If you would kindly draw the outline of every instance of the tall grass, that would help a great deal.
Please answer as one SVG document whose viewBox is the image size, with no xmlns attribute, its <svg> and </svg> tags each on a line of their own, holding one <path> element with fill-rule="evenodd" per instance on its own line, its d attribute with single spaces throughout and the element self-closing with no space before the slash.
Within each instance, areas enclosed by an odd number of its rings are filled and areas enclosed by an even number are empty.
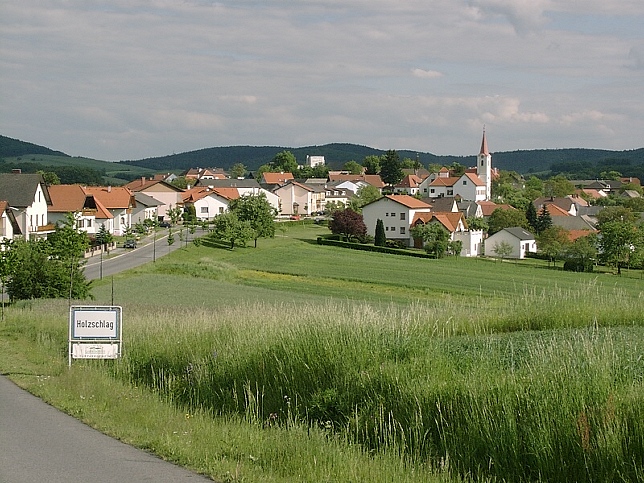
<svg viewBox="0 0 644 483">
<path fill-rule="evenodd" d="M 644 332 L 640 318 L 634 326 L 611 329 L 599 328 L 589 317 L 585 328 L 485 336 L 483 330 L 468 332 L 450 311 L 417 305 L 404 309 L 394 305 L 379 311 L 368 305 L 330 302 L 324 305 L 253 304 L 225 308 L 215 313 L 197 311 L 187 320 L 177 320 L 177 313 L 150 314 L 140 318 L 127 343 L 129 348 L 117 376 L 152 387 L 175 404 L 209 411 L 216 416 L 238 414 L 257 425 L 286 427 L 302 421 L 376 451 L 395 452 L 418 463 L 429 461 L 434 467 L 447 464 L 462 476 L 495 477 L 512 481 L 638 481 L 644 458 L 644 363 L 640 354 Z M 529 313 L 560 320 L 546 304 L 546 309 Z"/>
</svg>

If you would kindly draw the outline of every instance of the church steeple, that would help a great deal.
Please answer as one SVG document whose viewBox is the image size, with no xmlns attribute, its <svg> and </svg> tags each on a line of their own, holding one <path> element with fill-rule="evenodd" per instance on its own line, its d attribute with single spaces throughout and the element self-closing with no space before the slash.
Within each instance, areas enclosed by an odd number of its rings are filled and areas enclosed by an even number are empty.
<svg viewBox="0 0 644 483">
<path fill-rule="evenodd" d="M 485 127 L 484 125 L 483 130 L 483 134 L 480 152 L 479 154 L 482 155 L 488 155 L 490 154 L 488 149 L 486 136 Z"/>
<path fill-rule="evenodd" d="M 491 155 L 488 148 L 485 127 L 484 125 L 480 152 L 477 157 L 477 174 L 481 180 L 485 183 L 486 196 L 486 200 L 491 200 L 491 184 L 492 178 L 491 159 Z"/>
</svg>

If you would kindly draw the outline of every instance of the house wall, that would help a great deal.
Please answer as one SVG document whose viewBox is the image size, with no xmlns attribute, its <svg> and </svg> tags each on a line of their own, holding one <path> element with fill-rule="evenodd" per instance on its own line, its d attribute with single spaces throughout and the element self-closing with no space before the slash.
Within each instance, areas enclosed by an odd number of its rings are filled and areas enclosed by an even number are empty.
<svg viewBox="0 0 644 483">
<path fill-rule="evenodd" d="M 206 220 L 211 221 L 218 215 L 226 212 L 228 205 L 228 200 L 212 194 L 194 202 L 194 205 L 197 218 L 201 221 Z"/>
<path fill-rule="evenodd" d="M 17 220 L 26 239 L 32 239 L 38 231 L 38 227 L 42 227 L 48 224 L 48 217 L 47 204 L 44 193 L 42 189 L 42 185 L 38 185 L 32 204 L 19 212 L 16 213 Z"/>
<path fill-rule="evenodd" d="M 461 241 L 463 245 L 461 252 L 461 256 L 468 257 L 476 257 L 482 255 L 483 239 L 483 231 L 480 230 L 476 231 L 463 231 L 454 233 L 453 240 L 456 241 Z"/>
<path fill-rule="evenodd" d="M 524 259 L 526 252 L 536 252 L 537 250 L 535 240 L 520 240 L 515 236 L 504 230 L 502 230 L 489 237 L 485 242 L 485 256 L 495 257 L 497 256 L 494 252 L 494 247 L 496 243 L 501 243 L 504 241 L 508 242 L 512 247 L 513 251 L 507 258 L 520 259 Z"/>
<path fill-rule="evenodd" d="M 293 214 L 307 215 L 316 210 L 311 210 L 311 206 L 312 202 L 311 197 L 311 192 L 290 184 L 277 189 L 274 193 L 279 196 L 280 202 L 280 213 L 283 215 L 295 215 Z M 293 205 L 297 202 L 297 213 Z"/>
<path fill-rule="evenodd" d="M 167 211 L 172 208 L 176 207 L 182 203 L 182 198 L 181 193 L 168 188 L 163 189 L 163 186 L 158 184 L 140 192 L 149 196 L 164 204 L 158 207 L 158 215 L 159 219 L 165 219 L 167 216 Z"/>
<path fill-rule="evenodd" d="M 13 227 L 6 213 L 7 212 L 3 212 L 0 218 L 0 241 L 3 239 L 13 240 L 14 236 Z M 12 208 L 7 208 L 10 209 Z"/>
<path fill-rule="evenodd" d="M 375 236 L 375 230 L 378 219 L 381 219 L 385 228 L 385 234 L 387 239 L 396 240 L 404 240 L 409 246 L 413 246 L 413 239 L 410 234 L 410 230 L 411 222 L 417 212 L 429 212 L 431 208 L 423 209 L 411 209 L 399 203 L 388 198 L 382 198 L 363 207 L 363 219 L 366 226 L 368 235 Z"/>
<path fill-rule="evenodd" d="M 132 209 L 132 213 L 131 218 L 133 224 L 141 223 L 148 219 L 157 221 L 158 217 L 158 207 L 154 206 L 154 207 L 141 206 L 138 202 L 136 207 Z"/>
</svg>

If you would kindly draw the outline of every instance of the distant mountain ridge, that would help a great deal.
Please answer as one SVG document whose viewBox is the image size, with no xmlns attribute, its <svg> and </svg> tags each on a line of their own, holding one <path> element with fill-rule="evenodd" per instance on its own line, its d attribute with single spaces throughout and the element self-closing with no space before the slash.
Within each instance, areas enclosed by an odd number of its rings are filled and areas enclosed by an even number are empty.
<svg viewBox="0 0 644 483">
<path fill-rule="evenodd" d="M 293 153 L 300 164 L 304 164 L 308 155 L 323 155 L 331 169 L 339 169 L 349 160 L 360 162 L 367 156 L 373 155 L 380 156 L 387 151 L 366 146 L 348 143 L 332 143 L 324 145 L 293 148 L 277 146 L 234 146 L 206 148 L 182 153 L 144 159 L 120 161 L 120 163 L 104 162 L 113 169 L 117 166 L 130 166 L 148 169 L 157 172 L 179 172 L 198 167 L 217 167 L 228 169 L 235 163 L 243 163 L 248 170 L 254 171 L 261 165 L 269 163 L 276 154 L 286 149 Z M 492 152 L 492 160 L 493 166 L 503 170 L 513 170 L 525 175 L 530 173 L 551 174 L 561 173 L 575 177 L 596 177 L 602 169 L 618 171 L 624 175 L 638 177 L 644 181 L 644 148 L 632 150 L 618 151 L 578 148 L 556 149 L 522 150 L 508 152 Z M 0 135 L 0 158 L 4 158 L 40 154 L 63 156 L 68 157 L 65 153 Z M 475 166 L 477 152 L 469 156 L 442 156 L 410 150 L 396 150 L 401 158 L 417 159 L 426 167 L 431 163 L 450 165 L 455 162 L 468 166 Z"/>
</svg>

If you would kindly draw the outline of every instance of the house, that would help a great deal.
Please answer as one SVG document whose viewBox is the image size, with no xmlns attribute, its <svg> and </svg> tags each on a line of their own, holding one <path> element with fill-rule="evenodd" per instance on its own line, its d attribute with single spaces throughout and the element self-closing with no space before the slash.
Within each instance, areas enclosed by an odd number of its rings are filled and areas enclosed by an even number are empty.
<svg viewBox="0 0 644 483">
<path fill-rule="evenodd" d="M 16 169 L 14 173 L 0 173 L 0 200 L 6 202 L 7 206 L 4 211 L 7 221 L 12 224 L 11 230 L 14 236 L 20 234 L 27 240 L 39 237 L 45 237 L 55 229 L 48 219 L 48 208 L 51 204 L 49 191 L 41 174 L 24 174 Z M 13 216 L 9 215 L 7 210 L 13 210 Z M 8 235 L 10 225 L 6 225 Z M 17 226 L 13 226 L 14 221 Z"/>
<path fill-rule="evenodd" d="M 0 242 L 7 240 L 12 240 L 16 237 L 22 234 L 16 218 L 15 216 L 14 209 L 10 207 L 8 201 L 0 201 Z"/>
<path fill-rule="evenodd" d="M 165 181 L 152 178 L 153 179 L 147 179 L 144 176 L 125 185 L 125 187 L 134 193 L 143 193 L 153 198 L 159 202 L 157 215 L 159 221 L 166 219 L 168 210 L 176 207 L 181 203 L 183 190 Z"/>
<path fill-rule="evenodd" d="M 328 179 L 329 182 L 340 182 L 345 181 L 356 182 L 360 181 L 375 187 L 381 190 L 385 187 L 385 183 L 381 179 L 380 175 L 374 175 L 362 174 L 356 175 L 343 173 L 329 172 Z"/>
<path fill-rule="evenodd" d="M 481 201 L 476 203 L 481 207 L 481 213 L 483 218 L 489 218 L 496 209 L 511 210 L 516 210 L 516 208 L 510 205 L 506 204 L 498 204 L 491 201 Z"/>
<path fill-rule="evenodd" d="M 485 241 L 485 256 L 492 257 L 498 256 L 494 249 L 504 242 L 508 243 L 512 250 L 506 258 L 524 259 L 527 252 L 536 253 L 537 247 L 534 235 L 521 227 L 506 228 L 488 237 Z"/>
<path fill-rule="evenodd" d="M 240 197 L 239 192 L 236 188 L 217 188 L 205 186 L 201 186 L 184 191 L 182 202 L 184 206 L 189 205 L 194 205 L 196 217 L 201 221 L 206 220 L 213 220 L 217 215 L 222 214 L 228 209 L 229 202 Z"/>
<path fill-rule="evenodd" d="M 309 215 L 315 212 L 323 211 L 325 203 L 325 191 L 323 186 L 309 185 L 303 184 L 292 180 L 272 191 L 279 197 L 280 202 L 279 211 L 282 215 Z"/>
<path fill-rule="evenodd" d="M 136 201 L 134 193 L 126 187 L 84 187 L 85 192 L 92 195 L 103 206 L 109 211 L 113 218 L 113 234 L 117 236 L 123 236 L 132 225 L 132 213 L 133 209 L 136 205 Z"/>
<path fill-rule="evenodd" d="M 325 164 L 325 157 L 321 156 L 307 155 L 306 158 L 306 166 L 313 168 L 313 167 L 320 166 L 324 166 Z"/>
<path fill-rule="evenodd" d="M 460 176 L 449 176 L 443 170 L 431 181 L 432 177 L 428 177 L 419 184 L 419 192 L 421 196 L 430 198 L 447 197 L 459 197 L 464 200 L 478 201 L 482 201 L 486 200 L 486 186 L 484 181 L 477 175 L 470 172 L 466 172 Z"/>
<path fill-rule="evenodd" d="M 415 218 L 418 213 L 425 213 L 429 214 L 431 210 L 431 206 L 423 201 L 408 195 L 397 195 L 393 194 L 382 197 L 362 207 L 363 220 L 367 228 L 367 234 L 374 237 L 378 218 L 382 220 L 385 228 L 385 232 L 387 239 L 400 241 L 404 243 L 408 246 L 413 246 L 413 240 L 410 234 L 411 223 Z"/>
<path fill-rule="evenodd" d="M 142 192 L 136 192 L 134 193 L 136 205 L 132 210 L 132 224 L 143 223 L 147 220 L 157 221 L 159 218 L 158 214 L 159 208 L 163 203 L 148 195 Z"/>
<path fill-rule="evenodd" d="M 279 208 L 279 197 L 271 191 L 264 189 L 255 179 L 216 179 L 214 180 L 200 180 L 195 187 L 207 187 L 213 189 L 231 188 L 235 189 L 240 197 L 245 196 L 256 196 L 263 194 L 267 199 L 270 205 L 277 211 Z"/>
<path fill-rule="evenodd" d="M 394 194 L 407 194 L 413 196 L 420 194 L 420 183 L 423 181 L 420 177 L 414 174 L 408 174 L 399 183 L 394 186 Z"/>
<path fill-rule="evenodd" d="M 260 186 L 268 191 L 274 192 L 278 188 L 284 185 L 289 182 L 294 180 L 293 174 L 289 172 L 287 173 L 282 172 L 276 173 L 268 172 L 264 172 L 259 182 Z"/>
<path fill-rule="evenodd" d="M 183 176 L 188 180 L 192 180 L 194 181 L 204 179 L 224 179 L 228 178 L 228 177 L 224 170 L 220 168 L 201 168 L 190 168 Z"/>
<path fill-rule="evenodd" d="M 468 229 L 467 223 L 462 212 L 457 211 L 443 212 L 417 213 L 411 224 L 412 227 L 430 223 L 439 223 L 449 234 L 450 241 L 460 241 L 462 245 L 460 256 L 475 257 L 480 255 L 482 246 L 483 236 L 483 232 L 480 230 L 473 231 Z M 423 241 L 418 239 L 413 239 L 413 247 L 418 248 L 423 248 Z"/>
<path fill-rule="evenodd" d="M 113 233 L 114 228 L 113 217 L 112 213 L 99 201 L 90 193 L 88 193 L 81 185 L 51 185 L 49 189 L 52 204 L 48 208 L 49 218 L 52 223 L 65 222 L 68 214 L 73 212 L 76 223 L 76 228 L 91 235 L 97 234 L 103 224 L 109 233 Z"/>
</svg>

